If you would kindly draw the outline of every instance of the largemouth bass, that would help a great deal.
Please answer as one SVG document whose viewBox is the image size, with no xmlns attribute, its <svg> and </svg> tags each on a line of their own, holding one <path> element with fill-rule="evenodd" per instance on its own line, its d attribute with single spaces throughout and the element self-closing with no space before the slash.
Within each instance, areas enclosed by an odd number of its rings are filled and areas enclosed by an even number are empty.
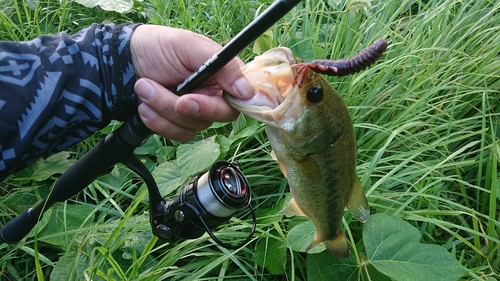
<svg viewBox="0 0 500 281">
<path fill-rule="evenodd" d="M 266 132 L 281 169 L 288 181 L 293 199 L 288 203 L 280 213 L 291 215 L 305 215 L 313 221 L 315 226 L 315 236 L 306 251 L 322 242 L 331 254 L 338 257 L 347 257 L 349 253 L 348 241 L 341 226 L 345 206 L 360 222 L 365 222 L 370 214 L 369 206 L 360 182 L 356 174 L 356 144 L 352 122 L 345 102 L 336 90 L 318 73 L 311 67 L 296 67 L 303 65 L 299 59 L 295 58 L 290 49 L 281 47 L 272 49 L 259 56 L 242 68 L 243 72 L 256 89 L 256 95 L 248 100 L 238 100 L 226 93 L 224 95 L 225 100 L 240 112 L 266 124 Z"/>
</svg>

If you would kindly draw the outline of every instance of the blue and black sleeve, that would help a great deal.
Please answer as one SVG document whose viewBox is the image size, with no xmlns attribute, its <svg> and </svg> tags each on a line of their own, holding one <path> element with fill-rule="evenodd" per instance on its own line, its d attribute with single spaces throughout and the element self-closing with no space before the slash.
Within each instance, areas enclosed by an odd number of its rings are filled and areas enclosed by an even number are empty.
<svg viewBox="0 0 500 281">
<path fill-rule="evenodd" d="M 72 36 L 62 33 L 55 35 L 44 35 L 27 42 L 0 42 L 0 181 L 10 174 L 27 166 L 39 158 L 66 149 L 91 135 L 108 124 L 112 119 L 125 120 L 136 111 L 137 99 L 133 89 L 135 81 L 135 74 L 130 51 L 130 39 L 136 25 L 95 24 Z"/>
</svg>

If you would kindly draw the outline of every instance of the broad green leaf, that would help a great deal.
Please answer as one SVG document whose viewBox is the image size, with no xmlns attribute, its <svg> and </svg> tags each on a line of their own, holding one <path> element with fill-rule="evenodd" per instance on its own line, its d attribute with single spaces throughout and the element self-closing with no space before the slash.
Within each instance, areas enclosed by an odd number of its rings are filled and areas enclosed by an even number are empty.
<svg viewBox="0 0 500 281">
<path fill-rule="evenodd" d="M 124 186 L 133 176 L 137 175 L 129 169 L 123 165 L 115 165 L 111 171 L 111 172 L 98 179 L 101 180 L 117 188 L 120 187 Z"/>
<path fill-rule="evenodd" d="M 298 38 L 292 38 L 283 45 L 288 47 L 291 49 L 295 56 L 305 61 L 310 61 L 314 60 L 318 58 L 324 58 L 325 51 L 322 47 L 315 45 L 313 38 L 308 39 Z"/>
<path fill-rule="evenodd" d="M 100 6 L 103 10 L 119 12 L 119 13 L 123 13 L 128 11 L 132 8 L 134 0 L 111 0 L 113 1 L 105 0 L 76 0 L 74 1 L 78 3 L 90 8 L 97 6 Z"/>
<path fill-rule="evenodd" d="M 181 171 L 176 162 L 167 162 L 160 164 L 153 170 L 152 174 L 155 180 L 161 195 L 166 196 L 170 194 L 180 186 L 184 181 L 186 179 L 181 176 Z"/>
<path fill-rule="evenodd" d="M 33 172 L 32 176 L 31 176 L 33 180 L 38 181 L 42 181 L 47 179 L 55 174 L 61 174 L 65 172 L 76 160 L 67 158 L 71 155 L 67 152 L 60 152 L 50 156 L 46 159 L 40 162 L 37 162 L 38 164 Z"/>
<path fill-rule="evenodd" d="M 209 138 L 201 140 L 194 143 L 180 144 L 177 149 L 177 163 L 181 171 L 182 177 L 189 177 L 197 174 L 201 172 L 205 172 L 218 158 L 221 152 L 219 144 L 215 142 L 215 136 Z"/>
<path fill-rule="evenodd" d="M 229 122 L 213 122 L 209 128 L 210 129 L 217 129 L 225 126 L 231 123 Z"/>
<path fill-rule="evenodd" d="M 254 136 L 259 129 L 264 125 L 259 123 L 259 122 L 254 119 L 245 117 L 243 114 L 240 114 L 238 118 L 233 123 L 233 129 L 229 137 L 230 141 L 235 141 L 239 139 L 246 138 L 252 136 Z"/>
<path fill-rule="evenodd" d="M 76 205 L 68 205 L 64 206 L 58 206 L 54 208 L 46 226 L 38 235 L 38 239 L 47 243 L 65 248 L 66 248 L 70 245 L 77 246 L 73 241 L 76 230 L 80 229 L 86 220 L 89 222 L 87 219 L 93 210 L 92 206 Z"/>
<path fill-rule="evenodd" d="M 141 256 L 152 237 L 152 233 L 149 229 L 145 231 L 135 231 L 128 235 L 121 249 L 123 252 L 122 257 L 125 259 L 133 259 L 133 257 L 137 257 Z"/>
<path fill-rule="evenodd" d="M 231 136 L 236 135 L 242 130 L 247 127 L 247 122 L 254 119 L 248 118 L 242 114 L 240 114 L 235 121 L 232 122 L 232 130 L 230 135 L 231 139 L 236 140 L 236 138 L 232 138 Z"/>
<path fill-rule="evenodd" d="M 401 281 L 436 280 L 457 280 L 468 271 L 443 247 L 436 245 L 424 244 L 420 243 L 421 235 L 417 228 L 398 218 L 381 213 L 372 215 L 364 225 L 363 235 L 364 242 L 370 263 L 378 270 L 393 279 Z"/>
<path fill-rule="evenodd" d="M 266 31 L 260 36 L 256 39 L 253 46 L 252 51 L 254 54 L 259 55 L 272 48 L 273 46 L 273 30 L 269 29 Z"/>
<path fill-rule="evenodd" d="M 119 127 L 124 123 L 116 120 L 111 120 L 109 124 L 103 128 L 99 130 L 99 132 L 106 135 L 109 134 L 119 128 Z"/>
<path fill-rule="evenodd" d="M 41 232 L 46 227 L 49 222 L 52 215 L 53 209 L 48 209 L 43 215 L 41 219 L 38 221 L 34 228 L 30 231 L 26 237 L 32 237 Z"/>
<path fill-rule="evenodd" d="M 23 190 L 19 190 L 18 192 L 13 193 L 7 197 L 3 199 L 1 203 L 8 207 L 13 209 L 20 213 L 33 206 L 37 204 L 37 202 L 41 200 L 40 196 L 35 195 L 32 190 L 28 189 Z M 45 196 L 45 194 L 41 194 L 41 196 Z M 49 189 L 45 187 L 45 185 L 44 188 Z"/>
<path fill-rule="evenodd" d="M 332 256 L 328 251 L 324 251 L 318 254 L 312 254 L 307 256 L 307 280 L 325 281 L 336 280 L 350 281 L 351 280 L 359 280 L 358 275 L 358 267 L 354 258 L 352 254 L 348 258 L 342 259 Z"/>
<path fill-rule="evenodd" d="M 305 252 L 306 248 L 310 245 L 314 237 L 315 232 L 315 228 L 314 224 L 310 219 L 304 222 L 297 225 L 290 230 L 287 236 L 287 240 L 291 249 L 295 251 Z M 309 250 L 308 253 L 311 254 L 318 253 L 324 251 L 325 249 L 324 245 L 322 243 Z"/>
<path fill-rule="evenodd" d="M 286 250 L 285 246 L 283 242 L 276 239 L 270 238 L 260 239 L 259 244 L 258 244 L 253 257 L 253 261 L 258 265 L 265 268 L 272 274 L 283 274 L 285 270 L 285 266 L 287 261 Z"/>
<path fill-rule="evenodd" d="M 373 265 L 368 263 L 366 266 L 366 268 L 364 271 L 369 277 L 368 281 L 369 280 L 384 281 L 394 281 L 394 280 L 378 271 Z"/>
<path fill-rule="evenodd" d="M 257 217 L 257 223 L 260 224 L 269 225 L 275 222 L 277 222 L 281 220 L 283 216 L 281 215 L 277 215 L 277 214 L 283 207 L 284 203 L 289 201 L 291 199 L 287 196 L 283 198 L 272 208 L 263 208 L 261 207 L 256 209 Z"/>
<path fill-rule="evenodd" d="M 157 142 L 154 135 L 150 137 L 149 137 L 145 142 L 134 150 L 134 153 L 137 155 L 156 155 L 158 152 L 159 148 Z"/>
<path fill-rule="evenodd" d="M 216 135 L 215 137 L 215 141 L 220 147 L 220 152 L 219 159 L 225 159 L 227 154 L 230 149 L 232 142 L 231 140 L 222 135 Z"/>
<path fill-rule="evenodd" d="M 67 251 L 59 260 L 56 264 L 52 271 L 50 275 L 50 280 L 54 281 L 79 280 L 85 280 L 85 272 L 91 262 L 90 257 L 85 253 L 81 251 L 77 250 L 78 251 Z"/>
</svg>

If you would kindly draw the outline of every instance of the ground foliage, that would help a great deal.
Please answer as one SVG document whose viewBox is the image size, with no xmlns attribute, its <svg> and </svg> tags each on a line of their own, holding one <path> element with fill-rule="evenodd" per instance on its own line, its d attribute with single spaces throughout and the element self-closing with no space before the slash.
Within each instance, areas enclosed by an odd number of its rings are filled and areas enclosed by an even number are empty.
<svg viewBox="0 0 500 281">
<path fill-rule="evenodd" d="M 158 243 L 149 229 L 147 193 L 141 181 L 125 167 L 118 166 L 108 175 L 101 177 L 76 197 L 49 210 L 30 236 L 16 245 L 0 245 L 0 275 L 2 280 L 413 280 L 498 280 L 500 272 L 499 208 L 500 110 L 500 5 L 499 1 L 405 0 L 371 1 L 310 0 L 303 2 L 240 56 L 245 61 L 272 47 L 288 46 L 303 60 L 349 57 L 381 37 L 390 42 L 387 52 L 373 68 L 349 77 L 328 79 L 348 103 L 356 132 L 358 151 L 358 172 L 374 214 L 364 226 L 345 213 L 344 223 L 352 249 L 348 259 L 335 259 L 319 246 L 307 254 L 302 251 L 312 238 L 312 224 L 303 218 L 285 218 L 276 214 L 289 197 L 286 181 L 272 158 L 263 125 L 242 116 L 232 123 L 214 125 L 189 142 L 181 144 L 153 136 L 136 152 L 152 172 L 165 196 L 174 195 L 185 182 L 217 160 L 238 160 L 251 183 L 258 222 L 255 238 L 239 250 L 228 250 L 214 244 L 208 236 L 174 245 Z M 135 2 L 117 0 L 127 11 L 106 11 L 97 7 L 86 7 L 71 1 L 30 1 L 8 0 L 0 3 L 0 40 L 28 40 L 40 34 L 64 31 L 72 33 L 94 22 L 146 22 L 186 28 L 206 35 L 224 45 L 272 1 L 177 1 L 151 0 Z M 58 175 L 118 125 L 114 123 L 101 132 L 65 152 L 39 161 L 29 168 L 0 183 L 0 225 L 6 222 L 48 194 Z M 235 218 L 216 232 L 221 239 L 242 240 L 250 220 Z M 93 6 L 100 1 L 82 1 L 89 6 Z"/>
</svg>

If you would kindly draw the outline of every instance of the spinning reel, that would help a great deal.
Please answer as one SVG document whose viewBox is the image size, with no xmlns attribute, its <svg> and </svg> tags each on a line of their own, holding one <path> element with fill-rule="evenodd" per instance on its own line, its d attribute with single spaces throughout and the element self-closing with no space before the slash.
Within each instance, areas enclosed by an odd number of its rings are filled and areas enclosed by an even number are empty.
<svg viewBox="0 0 500 281">
<path fill-rule="evenodd" d="M 217 162 L 205 173 L 198 176 L 182 188 L 180 194 L 168 200 L 159 203 L 151 214 L 151 223 L 154 234 L 164 240 L 170 241 L 178 239 L 191 239 L 200 237 L 206 231 L 216 243 L 226 248 L 238 248 L 250 240 L 255 230 L 256 224 L 256 215 L 250 202 L 251 196 L 250 187 L 247 180 L 239 168 L 238 163 Z M 222 242 L 210 230 L 228 221 L 237 212 L 247 208 L 250 210 L 253 219 L 251 231 L 245 240 L 236 246 Z"/>
</svg>

